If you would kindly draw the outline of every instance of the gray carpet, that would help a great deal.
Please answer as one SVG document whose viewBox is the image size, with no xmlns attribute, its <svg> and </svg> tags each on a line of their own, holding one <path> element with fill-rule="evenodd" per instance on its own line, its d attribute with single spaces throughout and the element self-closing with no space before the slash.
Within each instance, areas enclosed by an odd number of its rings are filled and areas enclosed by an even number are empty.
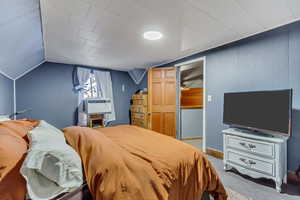
<svg viewBox="0 0 300 200">
<path fill-rule="evenodd" d="M 222 160 L 220 160 L 210 156 L 208 156 L 210 160 L 220 176 L 223 183 L 226 188 L 229 188 L 251 199 L 256 200 L 300 200 L 300 186 L 288 185 L 283 186 L 283 193 L 278 193 L 275 189 L 275 184 L 271 181 L 263 179 L 252 179 L 249 177 L 245 177 L 240 175 L 236 172 L 232 171 L 226 172 L 223 169 L 223 165 Z M 202 147 L 201 141 L 184 141 L 190 144 L 201 150 L 201 145 Z"/>
</svg>

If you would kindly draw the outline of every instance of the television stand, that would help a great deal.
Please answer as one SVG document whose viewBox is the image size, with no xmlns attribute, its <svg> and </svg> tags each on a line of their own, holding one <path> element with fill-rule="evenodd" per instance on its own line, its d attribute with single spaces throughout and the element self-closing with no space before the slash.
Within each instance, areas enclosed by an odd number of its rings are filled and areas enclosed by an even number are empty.
<svg viewBox="0 0 300 200">
<path fill-rule="evenodd" d="M 224 161 L 224 170 L 229 170 L 233 167 L 241 173 L 249 176 L 253 178 L 266 178 L 274 180 L 276 184 L 276 191 L 281 192 L 282 183 L 287 183 L 287 141 L 288 137 L 262 134 L 257 134 L 259 133 L 252 134 L 251 131 L 242 130 L 235 128 L 230 128 L 222 131 L 223 135 Z"/>
</svg>

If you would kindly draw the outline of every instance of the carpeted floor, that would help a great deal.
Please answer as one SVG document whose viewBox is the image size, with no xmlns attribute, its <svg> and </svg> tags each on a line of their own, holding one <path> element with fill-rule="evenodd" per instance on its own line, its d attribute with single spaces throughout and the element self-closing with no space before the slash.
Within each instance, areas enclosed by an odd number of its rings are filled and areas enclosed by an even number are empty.
<svg viewBox="0 0 300 200">
<path fill-rule="evenodd" d="M 232 196 L 229 200 L 234 200 L 239 199 L 235 197 L 241 198 L 238 200 L 296 200 L 300 200 L 300 186 L 286 185 L 282 188 L 284 189 L 283 193 L 278 193 L 275 189 L 275 184 L 271 181 L 263 179 L 252 179 L 249 177 L 245 177 L 233 171 L 227 172 L 223 171 L 223 164 L 222 160 L 214 158 L 215 157 L 208 156 L 210 161 L 212 162 L 214 167 L 219 174 L 225 187 L 233 192 L 234 199 Z M 201 150 L 202 146 L 201 140 L 196 141 L 190 140 L 192 141 L 183 141 L 192 145 Z M 247 197 L 246 199 L 243 197 Z"/>
<path fill-rule="evenodd" d="M 252 199 L 245 196 L 231 189 L 229 189 L 227 188 L 228 200 L 252 200 Z"/>
</svg>

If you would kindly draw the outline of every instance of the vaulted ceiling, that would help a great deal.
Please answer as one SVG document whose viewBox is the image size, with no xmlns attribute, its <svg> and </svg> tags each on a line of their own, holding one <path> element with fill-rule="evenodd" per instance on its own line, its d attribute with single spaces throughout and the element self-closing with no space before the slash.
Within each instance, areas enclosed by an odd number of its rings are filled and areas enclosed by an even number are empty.
<svg viewBox="0 0 300 200">
<path fill-rule="evenodd" d="M 44 59 L 43 39 L 41 29 L 41 22 L 39 0 L 0 0 L 0 72 L 13 79 L 18 77 L 28 70 L 42 62 Z"/>
<path fill-rule="evenodd" d="M 144 67 L 158 64 L 226 43 L 285 24 L 300 18 L 300 0 L 295 0 L 41 0 L 46 59 L 51 61 L 69 63 L 73 63 L 127 70 L 136 67 Z M 147 41 L 142 38 L 143 33 L 149 30 L 158 30 L 165 36 L 159 41 Z"/>
<path fill-rule="evenodd" d="M 0 71 L 14 78 L 44 60 L 48 61 L 99 67 L 104 67 L 121 70 L 127 70 L 158 65 L 188 55 L 247 37 L 300 19 L 300 0 L 150 0 L 40 0 L 43 37 L 41 31 L 41 24 L 38 0 L 1 0 L 0 13 Z M 144 40 L 142 36 L 144 32 L 150 30 L 160 31 L 164 36 L 161 40 L 153 41 Z"/>
</svg>

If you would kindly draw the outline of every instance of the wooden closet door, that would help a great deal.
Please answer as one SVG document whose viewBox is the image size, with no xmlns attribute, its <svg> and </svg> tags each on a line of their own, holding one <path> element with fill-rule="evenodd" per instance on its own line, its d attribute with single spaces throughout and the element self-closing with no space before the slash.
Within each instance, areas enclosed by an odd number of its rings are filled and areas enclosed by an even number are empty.
<svg viewBox="0 0 300 200">
<path fill-rule="evenodd" d="M 176 138 L 176 68 L 152 68 L 154 69 L 149 69 L 148 74 L 148 90 L 149 112 L 150 115 L 149 120 L 149 127 L 153 130 L 172 137 Z"/>
</svg>

